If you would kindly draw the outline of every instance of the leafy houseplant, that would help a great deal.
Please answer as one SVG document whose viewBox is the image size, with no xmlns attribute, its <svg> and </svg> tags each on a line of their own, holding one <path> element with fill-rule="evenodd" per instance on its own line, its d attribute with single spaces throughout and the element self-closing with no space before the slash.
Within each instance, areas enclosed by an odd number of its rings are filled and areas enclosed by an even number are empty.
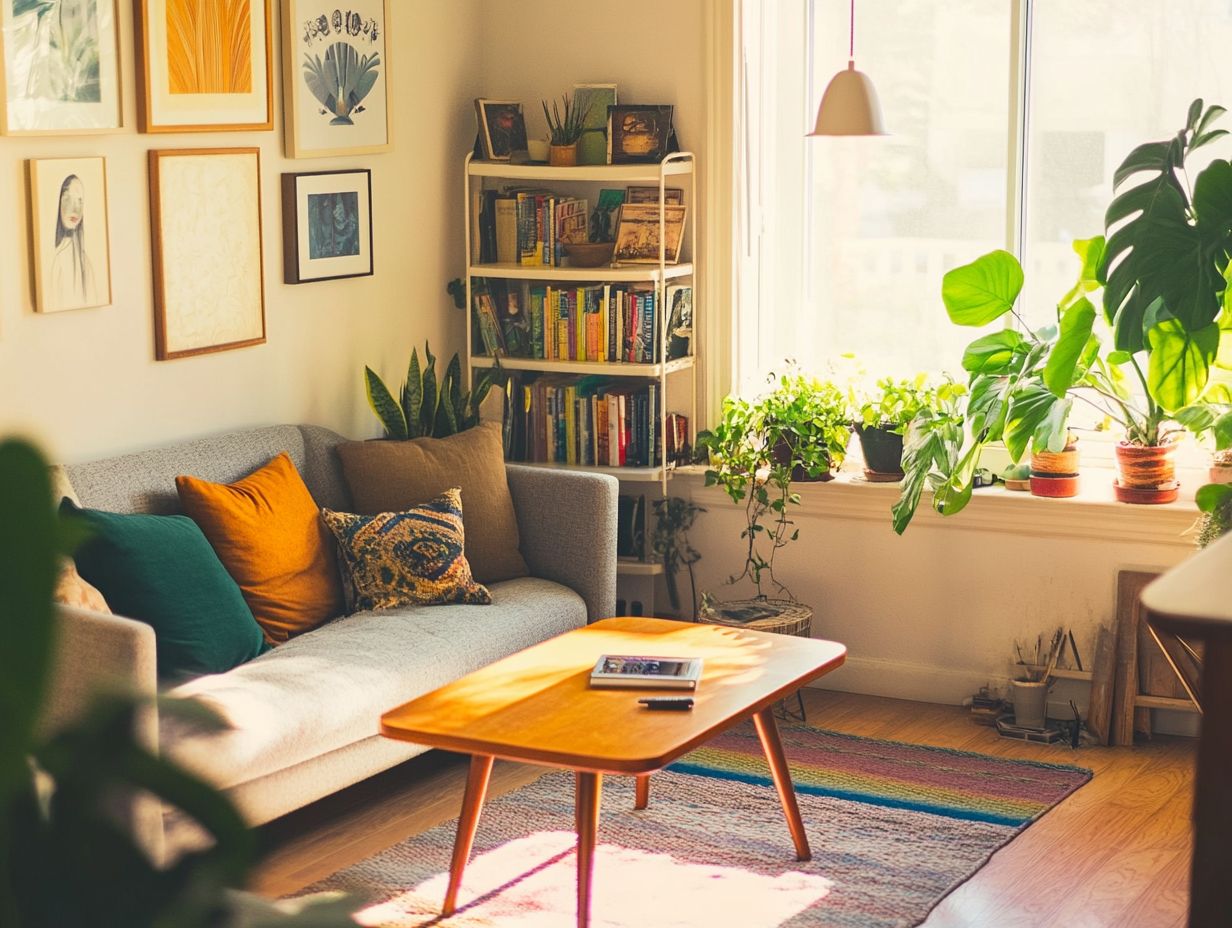
<svg viewBox="0 0 1232 928">
<path fill-rule="evenodd" d="M 0 889 L 0 924 L 8 928 L 90 925 L 99 928 L 232 928 L 281 925 L 353 926 L 345 899 L 319 900 L 296 918 L 277 906 L 230 890 L 242 885 L 256 858 L 257 842 L 230 801 L 211 786 L 145 749 L 134 736 L 135 703 L 126 697 L 100 698 L 81 718 L 47 738 L 37 729 L 51 677 L 56 618 L 51 601 L 60 555 L 72 549 L 73 526 L 54 515 L 47 463 L 31 446 L 11 440 L 0 445 L 0 614 L 8 618 L 0 661 Z M 168 868 L 157 867 L 112 816 L 116 799 L 142 789 L 196 821 L 215 841 L 208 849 L 187 853 Z M 202 724 L 206 711 L 191 702 L 167 701 L 159 709 Z"/>
<path fill-rule="evenodd" d="M 719 486 L 735 503 L 744 506 L 745 524 L 740 537 L 746 546 L 743 570 L 728 579 L 729 586 L 747 579 L 755 586 L 757 600 L 768 601 L 770 591 L 794 603 L 794 596 L 774 575 L 774 560 L 779 550 L 797 538 L 799 533 L 790 517 L 790 507 L 800 504 L 800 497 L 790 489 L 794 478 L 826 479 L 841 465 L 850 436 L 845 399 L 836 386 L 796 373 L 781 376 L 774 390 L 755 401 L 728 396 L 724 401 L 720 419 L 714 429 L 697 434 L 697 446 L 708 452 L 711 465 L 705 476 L 706 486 Z M 703 611 L 710 600 L 703 597 Z"/>
<path fill-rule="evenodd" d="M 385 429 L 386 437 L 394 441 L 422 437 L 446 437 L 476 426 L 480 420 L 480 409 L 494 382 L 493 374 L 485 372 L 479 379 L 473 392 L 463 392 L 461 365 L 457 352 L 451 360 L 438 387 L 435 366 L 436 358 L 425 343 L 426 366 L 421 370 L 417 351 L 413 349 L 406 379 L 399 392 L 400 399 L 396 400 L 379 376 L 370 367 L 365 367 L 365 386 L 369 404 Z"/>
<path fill-rule="evenodd" d="M 926 373 L 911 379 L 883 378 L 877 381 L 875 395 L 860 397 L 853 392 L 851 397 L 854 414 L 853 426 L 860 440 L 866 464 L 865 475 L 871 480 L 901 479 L 904 475 L 901 464 L 903 453 L 903 437 L 912 421 L 923 409 L 934 407 L 940 400 L 940 395 L 963 389 L 949 381 L 937 386 L 929 385 Z"/>
<path fill-rule="evenodd" d="M 541 101 L 549 132 L 550 143 L 549 160 L 552 165 L 561 166 L 570 166 L 576 164 L 578 143 L 586 129 L 586 121 L 589 115 L 589 109 L 583 111 L 576 106 L 568 94 L 564 94 L 559 104 L 554 100 L 550 110 L 547 101 Z"/>
<path fill-rule="evenodd" d="M 697 516 L 706 510 L 691 501 L 680 497 L 668 497 L 654 502 L 656 520 L 652 540 L 652 551 L 663 563 L 669 600 L 673 609 L 679 612 L 681 603 L 677 579 L 678 573 L 682 566 L 688 571 L 691 591 L 691 605 L 690 620 L 697 616 L 696 583 L 693 566 L 702 557 L 692 545 L 688 534 Z"/>
</svg>

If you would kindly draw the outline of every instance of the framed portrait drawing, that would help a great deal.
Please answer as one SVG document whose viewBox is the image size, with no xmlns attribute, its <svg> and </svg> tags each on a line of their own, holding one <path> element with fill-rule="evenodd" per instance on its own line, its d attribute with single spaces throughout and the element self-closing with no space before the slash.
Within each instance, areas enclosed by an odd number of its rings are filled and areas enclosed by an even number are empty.
<svg viewBox="0 0 1232 928">
<path fill-rule="evenodd" d="M 105 160 L 100 157 L 32 160 L 28 163 L 36 311 L 46 313 L 103 306 L 111 304 L 111 290 L 107 190 Z"/>
<path fill-rule="evenodd" d="M 154 150 L 149 153 L 150 195 L 154 281 L 156 360 L 168 360 L 264 343 L 265 339 L 259 153 L 256 148 Z"/>
<path fill-rule="evenodd" d="M 211 131 L 270 130 L 273 126 L 271 0 L 133 0 L 137 35 L 139 130 L 145 133 Z"/>
<path fill-rule="evenodd" d="M 284 283 L 295 284 L 373 275 L 371 196 L 371 172 L 366 169 L 328 172 L 282 174 L 282 204 L 284 260 Z"/>
<path fill-rule="evenodd" d="M 672 133 L 673 105 L 632 106 L 626 105 L 615 105 L 608 108 L 608 162 L 614 164 L 660 162 L 669 151 Z"/>
<path fill-rule="evenodd" d="M 477 98 L 475 102 L 481 146 L 485 159 L 496 161 L 510 161 L 515 153 L 527 151 L 528 147 L 522 103 L 513 101 L 502 101 Z"/>
<path fill-rule="evenodd" d="M 5 84 L 0 103 L 0 131 L 10 135 L 77 134 L 119 131 L 123 125 L 116 0 L 0 0 L 0 62 Z"/>
<path fill-rule="evenodd" d="M 350 0 L 344 5 L 324 0 L 282 0 L 285 113 L 285 151 L 288 158 L 308 158 L 387 151 L 392 143 L 389 20 L 389 0 Z"/>
</svg>

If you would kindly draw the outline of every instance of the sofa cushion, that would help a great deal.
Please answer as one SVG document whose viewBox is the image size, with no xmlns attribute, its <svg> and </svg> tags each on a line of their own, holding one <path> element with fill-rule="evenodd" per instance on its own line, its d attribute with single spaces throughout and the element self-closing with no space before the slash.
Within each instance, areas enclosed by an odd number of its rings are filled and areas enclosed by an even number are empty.
<svg viewBox="0 0 1232 928">
<path fill-rule="evenodd" d="M 467 518 L 465 553 L 477 581 L 486 584 L 528 575 L 528 568 L 521 554 L 517 520 L 507 481 L 499 423 L 487 423 L 444 439 L 424 438 L 407 441 L 350 442 L 337 447 L 356 512 L 366 514 L 403 511 L 435 497 L 452 487 L 460 487 Z"/>
<path fill-rule="evenodd" d="M 586 623 L 586 603 L 572 590 L 546 580 L 523 578 L 491 586 L 493 605 L 486 607 L 459 605 L 414 607 L 352 615 L 307 633 L 228 673 L 198 678 L 171 691 L 171 696 L 199 698 L 234 727 L 210 734 L 186 734 L 173 719 L 161 719 L 161 750 L 223 789 L 266 775 L 378 734 L 380 714 L 506 655 Z"/>
<path fill-rule="evenodd" d="M 253 618 L 235 581 L 229 576 L 200 529 L 188 517 L 118 514 L 77 508 L 68 500 L 62 502 L 61 511 L 84 522 L 91 534 L 75 553 L 76 567 L 85 580 L 98 588 L 113 612 L 148 623 L 155 629 L 158 673 L 162 679 L 226 671 L 259 655 L 266 647 L 261 631 Z"/>
<path fill-rule="evenodd" d="M 182 510 L 200 526 L 229 574 L 236 580 L 252 613 L 270 643 L 279 644 L 344 613 L 344 604 L 333 539 L 321 518 L 320 511 L 289 456 L 284 452 L 240 481 L 224 485 L 182 474 L 175 479 Z"/>
<path fill-rule="evenodd" d="M 394 608 L 406 605 L 433 605 L 455 603 L 486 606 L 492 602 L 488 589 L 474 581 L 464 550 L 463 514 L 459 488 L 451 488 L 440 496 L 404 512 L 368 516 L 322 510 L 323 520 L 336 537 L 341 558 L 353 590 L 356 611 Z"/>
</svg>

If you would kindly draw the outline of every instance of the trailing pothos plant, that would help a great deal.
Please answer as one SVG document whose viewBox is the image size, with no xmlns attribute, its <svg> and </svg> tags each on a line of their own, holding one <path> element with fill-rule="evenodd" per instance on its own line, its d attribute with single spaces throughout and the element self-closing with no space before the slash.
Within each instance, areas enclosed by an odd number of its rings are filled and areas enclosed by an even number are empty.
<svg viewBox="0 0 1232 928">
<path fill-rule="evenodd" d="M 910 522 L 925 484 L 933 490 L 933 507 L 944 516 L 960 512 L 969 502 L 982 448 L 1002 440 L 1015 463 L 1031 448 L 1060 452 L 1066 444 L 1068 417 L 1076 401 L 1088 404 L 1123 429 L 1127 442 L 1151 447 L 1172 441 L 1181 423 L 1197 430 L 1215 427 L 1206 404 L 1212 366 L 1231 360 L 1232 338 L 1225 339 L 1221 358 L 1221 334 L 1232 328 L 1227 279 L 1232 241 L 1232 163 L 1215 160 L 1199 174 L 1190 193 L 1185 167 L 1191 152 L 1228 133 L 1211 127 L 1225 109 L 1193 101 L 1185 125 L 1173 138 L 1136 147 L 1113 175 L 1117 195 L 1104 216 L 1110 234 L 1073 243 L 1082 266 L 1076 283 L 1057 304 L 1055 324 L 1032 330 L 1014 308 L 1024 280 L 1021 264 L 1006 251 L 994 251 L 945 274 L 941 294 L 951 322 L 982 328 L 1011 314 L 1018 325 L 979 337 L 968 346 L 961 361 L 971 380 L 965 407 L 920 420 L 909 429 L 903 461 L 907 477 L 893 512 L 895 530 L 901 533 Z M 1103 320 L 1091 300 L 1103 286 Z M 1128 186 L 1143 173 L 1149 178 Z"/>
</svg>

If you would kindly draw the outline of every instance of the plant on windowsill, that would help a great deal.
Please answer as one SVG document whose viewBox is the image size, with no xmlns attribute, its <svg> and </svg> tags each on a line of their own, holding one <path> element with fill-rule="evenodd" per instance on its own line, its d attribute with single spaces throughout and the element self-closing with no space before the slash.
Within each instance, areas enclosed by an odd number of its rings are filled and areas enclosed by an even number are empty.
<svg viewBox="0 0 1232 928">
<path fill-rule="evenodd" d="M 386 439 L 401 440 L 423 437 L 446 437 L 479 425 L 481 407 L 495 380 L 496 370 L 480 375 L 473 392 L 463 392 L 461 364 L 457 353 L 451 358 L 442 381 L 438 385 L 435 367 L 436 359 L 425 342 L 426 366 L 421 369 L 417 351 L 413 348 L 406 381 L 400 389 L 398 400 L 377 374 L 370 367 L 365 367 L 365 387 L 369 405 L 384 427 Z"/>
<path fill-rule="evenodd" d="M 166 758 L 151 754 L 135 737 L 134 719 L 139 704 L 125 696 L 98 697 L 82 716 L 48 736 L 40 731 L 54 664 L 56 613 L 52 601 L 61 556 L 70 552 L 80 533 L 55 513 L 47 463 L 30 445 L 10 440 L 0 445 L 0 616 L 8 618 L 0 661 L 0 898 L 0 923 L 8 928 L 81 925 L 144 928 L 156 926 L 312 926 L 328 928 L 354 925 L 347 900 L 334 895 L 286 904 L 270 903 L 239 891 L 258 859 L 258 842 L 228 798 Z M 208 848 L 187 853 L 170 866 L 159 867 L 116 820 L 117 801 L 139 790 L 195 823 L 213 840 Z M 204 707 L 186 700 L 159 700 L 159 712 L 195 724 L 219 724 Z"/>
<path fill-rule="evenodd" d="M 875 394 L 867 395 L 853 390 L 850 397 L 854 412 L 853 427 L 860 441 L 865 463 L 865 477 L 872 482 L 897 482 L 905 476 L 902 467 L 904 433 L 914 418 L 923 410 L 965 393 L 965 388 L 948 380 L 936 386 L 929 384 L 927 374 L 920 374 L 912 379 L 883 378 L 877 381 Z"/>
<path fill-rule="evenodd" d="M 756 588 L 754 600 L 717 601 L 709 592 L 702 597 L 701 614 L 708 621 L 753 621 L 807 610 L 775 575 L 774 564 L 778 552 L 800 535 L 791 518 L 791 508 L 800 504 L 800 496 L 792 490 L 793 480 L 829 480 L 842 463 L 850 437 L 846 399 L 836 385 L 792 371 L 779 377 L 771 376 L 775 389 L 753 401 L 728 396 L 724 401 L 720 420 L 712 430 L 701 432 L 697 438 L 698 447 L 709 452 L 710 466 L 705 475 L 705 486 L 719 486 L 735 504 L 743 506 L 745 523 L 740 536 L 746 554 L 742 571 L 728 578 L 729 587 L 748 580 Z"/>
</svg>

